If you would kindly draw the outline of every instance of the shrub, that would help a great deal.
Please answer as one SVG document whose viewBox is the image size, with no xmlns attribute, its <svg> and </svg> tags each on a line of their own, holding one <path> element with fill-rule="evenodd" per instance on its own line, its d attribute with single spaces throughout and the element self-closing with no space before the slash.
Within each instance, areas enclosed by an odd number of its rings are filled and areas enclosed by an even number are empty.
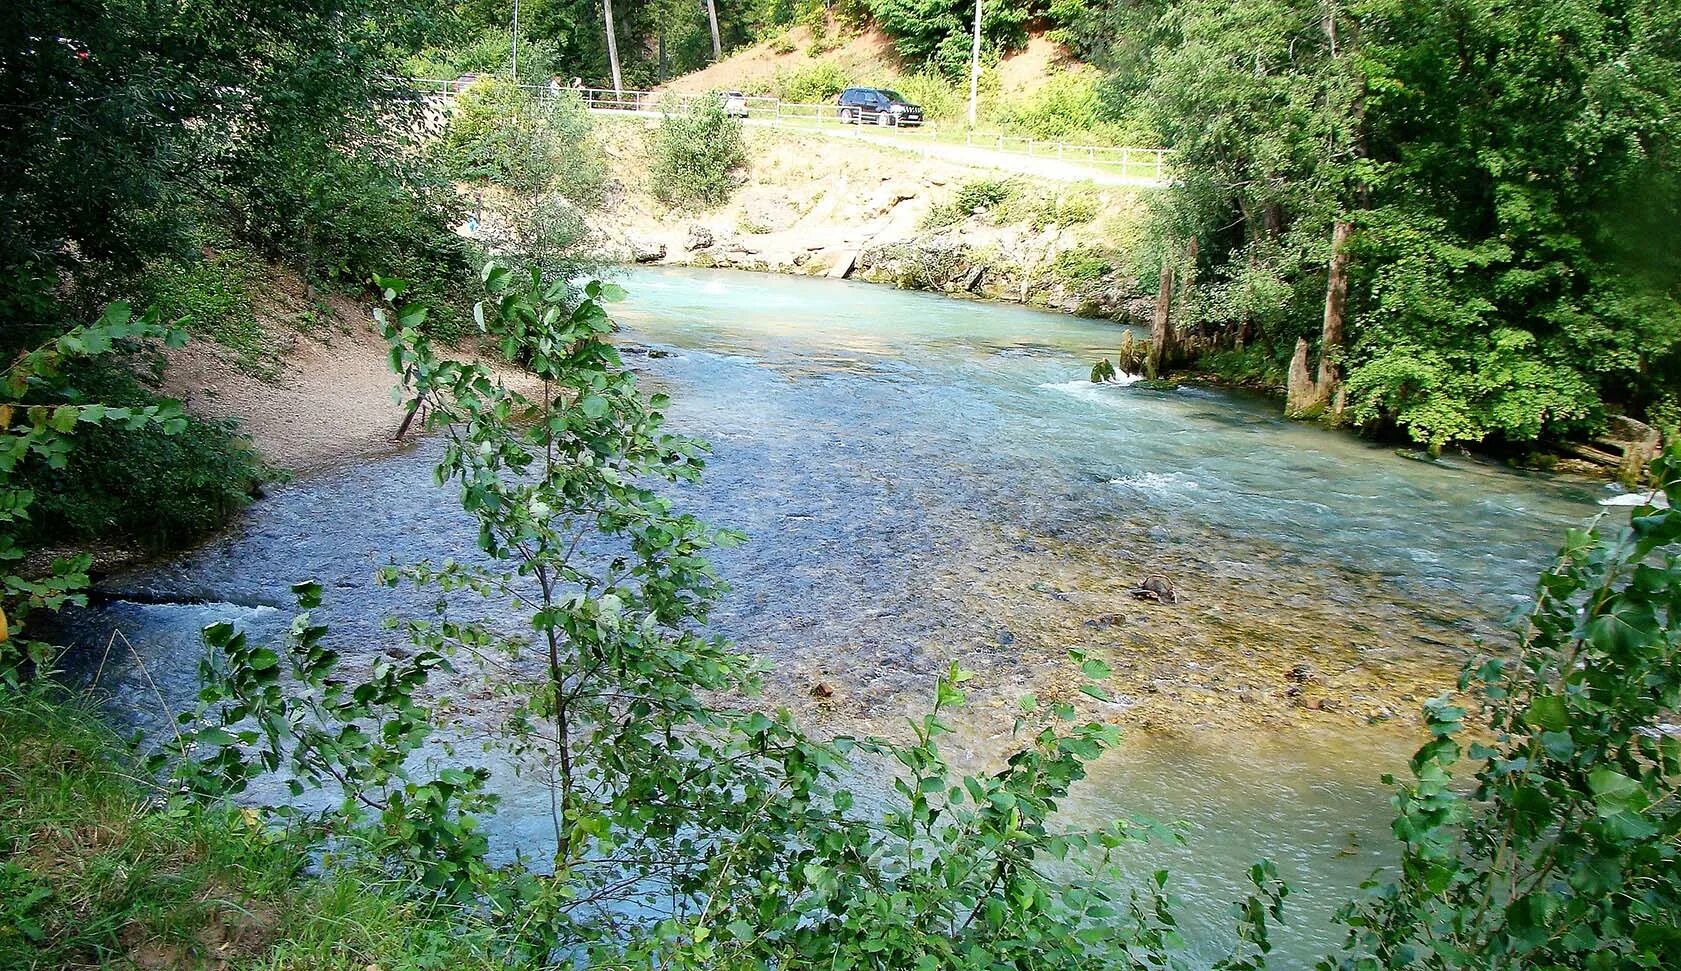
<svg viewBox="0 0 1681 971">
<path fill-rule="evenodd" d="M 506 30 L 489 30 L 451 48 L 429 48 L 407 58 L 402 67 L 409 77 L 448 80 L 465 73 L 504 74 L 513 64 L 511 37 Z M 542 84 L 559 73 L 561 57 L 554 44 L 546 40 L 524 36 L 522 31 L 519 49 L 519 81 L 528 84 Z"/>
<path fill-rule="evenodd" d="M 931 208 L 924 220 L 924 227 L 933 228 L 956 224 L 978 210 L 984 211 L 987 222 L 994 225 L 1025 223 L 1038 230 L 1050 225 L 1066 226 L 1087 223 L 1096 218 L 1100 208 L 1100 199 L 1090 187 L 1077 187 L 1053 191 L 1012 178 L 972 180 L 961 185 L 950 201 Z"/>
<path fill-rule="evenodd" d="M 589 117 L 579 97 L 568 91 L 557 97 L 536 97 L 502 78 L 480 78 L 455 99 L 441 150 L 454 176 L 465 181 L 489 181 L 523 194 L 554 191 L 584 206 L 598 200 L 606 177 L 605 162 L 595 142 Z"/>
<path fill-rule="evenodd" d="M 772 83 L 777 97 L 789 102 L 808 104 L 819 104 L 831 101 L 853 83 L 852 76 L 837 65 L 829 62 L 819 62 L 803 67 L 778 71 Z"/>
<path fill-rule="evenodd" d="M 924 226 L 930 228 L 952 225 L 961 222 L 977 210 L 994 210 L 1005 203 L 1018 191 L 1019 183 L 1013 179 L 979 179 L 962 183 L 949 201 L 932 207 L 924 218 Z"/>
<path fill-rule="evenodd" d="M 995 224 L 1025 223 L 1037 230 L 1051 225 L 1068 226 L 1092 222 L 1099 210 L 1099 197 L 1089 188 L 1074 187 L 1052 191 L 1042 187 L 1017 184 L 1014 190 L 1003 200 L 990 209 L 989 220 Z"/>
<path fill-rule="evenodd" d="M 955 121 L 966 117 L 967 91 L 953 84 L 932 70 L 923 70 L 913 74 L 903 75 L 893 79 L 888 86 L 898 91 L 911 102 L 923 108 L 925 118 L 932 121 Z"/>
<path fill-rule="evenodd" d="M 466 246 L 451 228 L 462 220 L 461 200 L 436 163 L 396 145 L 358 144 L 344 149 L 323 137 L 293 139 L 266 152 L 267 160 L 246 172 L 232 206 L 244 215 L 239 235 L 265 255 L 294 265 L 308 278 L 340 285 L 365 286 L 376 272 L 406 272 L 437 280 L 433 292 L 457 291 L 472 275 Z"/>
<path fill-rule="evenodd" d="M 1112 255 L 1098 250 L 1082 247 L 1059 252 L 1050 263 L 1049 270 L 1052 275 L 1069 282 L 1088 283 L 1102 278 L 1115 269 L 1115 262 Z"/>
<path fill-rule="evenodd" d="M 709 98 L 699 100 L 682 113 L 666 112 L 658 126 L 649 133 L 650 180 L 655 196 L 668 205 L 679 207 L 715 207 L 727 201 L 736 186 L 735 171 L 747 165 L 747 152 L 740 124 L 725 113 L 721 101 Z"/>
<path fill-rule="evenodd" d="M 1006 131 L 1038 139 L 1063 140 L 1093 132 L 1102 120 L 1099 87 L 1102 78 L 1094 71 L 1076 70 L 1056 73 L 1030 94 L 1003 101 L 994 114 L 995 122 Z"/>
<path fill-rule="evenodd" d="M 498 222 L 501 229 L 488 234 L 485 241 L 508 263 L 521 273 L 539 269 L 546 278 L 568 280 L 591 268 L 592 237 L 584 209 L 559 194 L 548 194 L 534 198 L 515 198 L 505 205 L 498 207 Z"/>
<path fill-rule="evenodd" d="M 211 340 L 234 352 L 240 369 L 265 380 L 274 377 L 276 346 L 256 317 L 251 295 L 260 278 L 259 267 L 251 254 L 235 249 L 208 252 L 196 259 L 153 263 L 139 285 L 144 303 L 156 308 L 162 321 L 186 327 L 193 335 Z"/>
<path fill-rule="evenodd" d="M 252 489 L 266 476 L 259 459 L 233 423 L 186 416 L 178 431 L 152 426 L 131 429 L 113 424 L 78 426 L 70 435 L 70 450 L 62 468 L 31 467 L 18 478 L 35 493 L 31 529 L 23 534 L 25 542 L 92 540 L 107 542 L 136 541 L 152 548 L 166 548 L 192 541 L 220 526 L 247 503 Z M 112 407 L 140 408 L 161 403 L 159 398 L 119 364 L 105 363 L 80 367 L 69 376 L 83 395 Z"/>
</svg>

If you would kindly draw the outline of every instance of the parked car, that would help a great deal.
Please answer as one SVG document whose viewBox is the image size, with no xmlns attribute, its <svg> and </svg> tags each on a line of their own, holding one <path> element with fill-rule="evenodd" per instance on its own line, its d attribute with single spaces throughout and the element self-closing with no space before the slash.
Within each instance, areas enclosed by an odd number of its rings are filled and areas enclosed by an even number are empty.
<svg viewBox="0 0 1681 971">
<path fill-rule="evenodd" d="M 921 106 L 909 103 L 898 93 L 889 89 L 865 87 L 855 87 L 844 90 L 837 101 L 840 122 L 850 124 L 873 123 L 882 126 L 916 126 L 923 122 L 923 111 Z"/>
<path fill-rule="evenodd" d="M 749 114 L 746 96 L 740 91 L 728 91 L 724 97 L 724 109 L 727 116 L 739 118 L 747 118 Z"/>
</svg>

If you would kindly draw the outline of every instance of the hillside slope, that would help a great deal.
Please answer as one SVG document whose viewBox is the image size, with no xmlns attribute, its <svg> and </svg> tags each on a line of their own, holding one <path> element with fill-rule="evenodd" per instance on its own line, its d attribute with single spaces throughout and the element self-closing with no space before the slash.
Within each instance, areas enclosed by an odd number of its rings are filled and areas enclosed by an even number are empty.
<svg viewBox="0 0 1681 971">
<path fill-rule="evenodd" d="M 797 26 L 781 36 L 739 49 L 719 62 L 668 82 L 660 89 L 688 95 L 720 90 L 739 90 L 750 95 L 783 96 L 787 81 L 802 73 L 826 70 L 846 83 L 891 86 L 918 72 L 899 57 L 890 38 L 874 25 L 849 36 L 829 40 L 835 47 L 823 50 L 810 26 Z M 1019 97 L 1033 94 L 1058 73 L 1081 66 L 1066 49 L 1039 32 L 1030 36 L 1026 45 L 986 70 L 981 81 L 986 92 L 992 96 Z M 961 85 L 950 86 L 959 96 Z"/>
</svg>

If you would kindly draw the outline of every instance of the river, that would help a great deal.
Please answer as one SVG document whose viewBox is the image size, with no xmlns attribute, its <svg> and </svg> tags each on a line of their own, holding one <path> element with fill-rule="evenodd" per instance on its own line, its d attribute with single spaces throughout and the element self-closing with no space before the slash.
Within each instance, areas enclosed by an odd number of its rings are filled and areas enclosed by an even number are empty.
<svg viewBox="0 0 1681 971">
<path fill-rule="evenodd" d="M 1067 808 L 1075 821 L 1139 813 L 1182 824 L 1186 846 L 1141 849 L 1136 872 L 1171 867 L 1198 962 L 1220 956 L 1225 905 L 1242 891 L 1247 864 L 1268 855 L 1297 889 L 1278 967 L 1305 966 L 1329 945 L 1328 915 L 1390 852 L 1383 770 L 1399 771 L 1414 740 L 1416 710 L 1523 599 L 1565 527 L 1596 513 L 1602 486 L 1515 473 L 1468 459 L 1417 462 L 1352 436 L 1280 420 L 1271 401 L 1190 386 L 1167 391 L 1088 383 L 1085 373 L 1122 335 L 1116 325 L 848 282 L 664 268 L 626 272 L 629 301 L 614 308 L 631 363 L 672 396 L 672 425 L 712 442 L 707 480 L 679 500 L 713 522 L 745 530 L 750 542 L 715 557 L 736 589 L 714 619 L 718 629 L 775 663 L 769 691 L 817 730 L 891 729 L 927 703 L 935 674 L 953 658 L 978 672 L 956 755 L 981 764 L 1008 746 L 1006 705 L 1023 692 L 1067 690 L 1069 647 L 1110 660 L 1117 703 L 1084 709 L 1128 730 L 1123 748 L 1101 762 Z M 449 492 L 431 486 L 432 443 L 386 458 L 329 470 L 274 489 L 222 535 L 187 553 L 110 579 L 111 598 L 75 621 L 89 666 L 136 725 L 162 731 L 161 711 L 190 697 L 201 625 L 225 617 L 270 636 L 285 624 L 287 589 L 297 579 L 322 579 L 328 601 L 318 614 L 346 650 L 372 652 L 392 642 L 380 618 L 423 608 L 416 595 L 376 588 L 370 574 L 381 563 L 470 552 L 474 533 Z M 546 804 L 512 792 L 498 838 L 531 849 L 548 826 Z M 1157 572 L 1173 579 L 1184 599 L 1176 606 L 1138 602 L 1127 590 Z M 119 628 L 146 661 L 104 647 Z"/>
</svg>

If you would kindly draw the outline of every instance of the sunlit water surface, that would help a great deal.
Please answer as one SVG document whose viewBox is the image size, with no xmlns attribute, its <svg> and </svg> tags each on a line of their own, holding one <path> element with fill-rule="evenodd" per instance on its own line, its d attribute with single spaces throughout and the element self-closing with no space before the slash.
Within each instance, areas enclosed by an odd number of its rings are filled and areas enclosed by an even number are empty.
<svg viewBox="0 0 1681 971">
<path fill-rule="evenodd" d="M 713 522 L 745 530 L 751 542 L 716 557 L 736 591 L 714 618 L 720 630 L 802 676 L 833 678 L 856 718 L 916 710 L 934 674 L 953 658 L 978 664 L 1002 685 L 1028 680 L 1039 660 L 1081 645 L 1083 616 L 1121 608 L 1111 594 L 1035 582 L 1060 557 L 1096 570 L 1165 563 L 1192 589 L 1200 572 L 1294 585 L 1357 627 L 1371 610 L 1423 611 L 1448 639 L 1491 624 L 1520 602 L 1564 527 L 1594 513 L 1599 487 L 1520 476 L 1468 461 L 1422 464 L 1352 437 L 1279 420 L 1275 403 L 1192 387 L 1168 392 L 1089 384 L 1085 372 L 1120 339 L 1118 326 L 843 282 L 703 271 L 637 270 L 626 277 L 631 300 L 615 308 L 626 341 L 670 355 L 626 357 L 675 398 L 668 412 L 676 429 L 706 437 L 715 449 L 704 485 L 681 500 Z M 160 710 L 189 699 L 203 624 L 225 617 L 264 637 L 284 629 L 290 584 L 319 577 L 329 598 L 318 614 L 348 654 L 393 643 L 380 618 L 421 609 L 422 597 L 374 587 L 370 572 L 384 562 L 468 554 L 475 535 L 448 491 L 430 485 L 430 443 L 403 454 L 321 473 L 275 489 L 220 538 L 182 556 L 111 580 L 116 597 L 77 621 L 85 663 L 137 724 L 161 732 Z M 1186 846 L 1141 849 L 1132 873 L 1170 867 L 1198 961 L 1221 955 L 1226 904 L 1241 895 L 1248 863 L 1269 856 L 1296 888 L 1279 967 L 1304 966 L 1335 941 L 1327 916 L 1390 852 L 1382 771 L 1400 769 L 1407 745 L 1392 733 L 1294 739 L 1269 733 L 1193 732 L 1167 740 L 1135 732 L 1070 800 L 1069 818 L 1094 821 L 1138 812 L 1182 825 Z M 496 823 L 500 850 L 545 854 L 549 802 L 539 786 L 509 778 L 507 809 Z M 1018 619 L 1026 603 L 1061 619 L 1035 628 Z M 105 647 L 119 628 L 146 661 Z"/>
</svg>

